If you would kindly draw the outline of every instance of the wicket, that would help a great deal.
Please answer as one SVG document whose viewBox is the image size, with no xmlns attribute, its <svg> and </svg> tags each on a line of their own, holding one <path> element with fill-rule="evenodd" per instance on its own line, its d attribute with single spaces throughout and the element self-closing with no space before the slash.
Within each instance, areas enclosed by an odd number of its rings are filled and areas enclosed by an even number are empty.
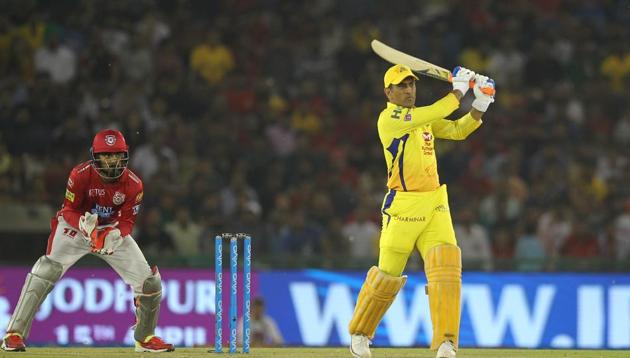
<svg viewBox="0 0 630 358">
<path fill-rule="evenodd" d="M 234 234 L 228 233 L 224 233 L 215 237 L 215 353 L 222 353 L 223 292 L 222 288 L 223 282 L 222 268 L 223 244 L 224 239 L 230 239 L 230 307 L 229 314 L 230 320 L 229 324 L 230 330 L 229 353 L 237 353 L 237 295 L 238 265 L 238 239 L 243 239 L 243 250 L 244 254 L 243 261 L 243 334 L 242 353 L 249 353 L 250 347 L 250 311 L 251 289 L 251 236 L 241 233 Z"/>
</svg>

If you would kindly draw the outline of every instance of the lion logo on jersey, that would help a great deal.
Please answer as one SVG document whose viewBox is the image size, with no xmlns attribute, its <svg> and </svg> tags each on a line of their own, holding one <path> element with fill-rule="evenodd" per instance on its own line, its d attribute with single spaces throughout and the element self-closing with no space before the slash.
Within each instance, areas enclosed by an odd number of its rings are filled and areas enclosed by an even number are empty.
<svg viewBox="0 0 630 358">
<path fill-rule="evenodd" d="M 121 193 L 117 191 L 117 192 L 114 193 L 113 197 L 112 201 L 113 200 L 114 205 L 120 205 L 124 202 L 125 198 L 125 194 Z"/>
<path fill-rule="evenodd" d="M 106 135 L 105 138 L 105 143 L 110 146 L 113 146 L 116 142 L 116 137 L 113 135 Z"/>
</svg>

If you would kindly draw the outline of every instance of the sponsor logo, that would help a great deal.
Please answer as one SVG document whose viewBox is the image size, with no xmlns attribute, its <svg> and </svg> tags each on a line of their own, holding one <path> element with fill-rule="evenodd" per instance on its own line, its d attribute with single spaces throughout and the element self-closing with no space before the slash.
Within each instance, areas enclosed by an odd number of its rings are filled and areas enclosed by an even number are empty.
<svg viewBox="0 0 630 358">
<path fill-rule="evenodd" d="M 113 207 L 99 206 L 101 205 L 96 204 L 94 210 L 93 208 L 92 212 L 97 214 L 100 218 L 110 218 L 114 212 Z"/>
<path fill-rule="evenodd" d="M 67 188 L 65 195 L 65 197 L 68 201 L 73 202 L 74 202 L 75 198 L 75 194 L 69 190 Z"/>
<path fill-rule="evenodd" d="M 426 221 L 426 218 L 424 216 L 418 217 L 411 217 L 399 216 L 395 216 L 391 218 L 396 221 L 407 222 L 422 222 Z"/>
<path fill-rule="evenodd" d="M 438 205 L 434 210 L 438 212 L 449 212 L 448 206 L 447 208 L 446 206 L 441 204 L 442 205 Z"/>
<path fill-rule="evenodd" d="M 72 188 L 74 184 L 73 180 L 70 178 L 68 178 L 68 182 L 67 183 L 68 187 Z"/>
<path fill-rule="evenodd" d="M 135 203 L 138 203 L 142 201 L 143 197 L 143 191 L 139 192 L 141 193 L 138 193 L 135 199 Z"/>
<path fill-rule="evenodd" d="M 392 112 L 391 118 L 396 119 L 400 119 L 400 115 L 402 112 L 402 107 L 396 107 Z"/>
<path fill-rule="evenodd" d="M 105 143 L 110 146 L 113 146 L 116 142 L 116 137 L 113 135 L 106 135 L 105 138 Z"/>
<path fill-rule="evenodd" d="M 105 194 L 105 189 L 101 189 L 95 188 L 97 189 L 89 189 L 88 191 L 88 195 L 89 197 L 104 196 Z"/>
<path fill-rule="evenodd" d="M 112 200 L 115 206 L 116 205 L 120 205 L 124 202 L 125 198 L 125 196 L 124 194 L 117 191 L 117 192 L 114 193 Z"/>
<path fill-rule="evenodd" d="M 433 145 L 433 141 L 434 137 L 430 131 L 425 130 L 422 134 L 422 138 L 424 141 L 422 148 L 423 154 L 429 156 L 433 156 L 434 154 Z"/>
</svg>

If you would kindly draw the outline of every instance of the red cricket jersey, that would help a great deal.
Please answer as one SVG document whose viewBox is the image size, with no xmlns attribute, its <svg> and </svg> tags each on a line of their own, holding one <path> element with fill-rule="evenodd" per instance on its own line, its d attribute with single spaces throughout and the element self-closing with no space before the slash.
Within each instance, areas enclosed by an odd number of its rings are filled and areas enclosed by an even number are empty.
<svg viewBox="0 0 630 358">
<path fill-rule="evenodd" d="M 98 225 L 112 224 L 118 222 L 118 227 L 123 237 L 131 233 L 137 217 L 143 197 L 143 183 L 128 167 L 116 182 L 110 183 L 105 183 L 89 161 L 79 164 L 73 168 L 68 179 L 64 202 L 57 216 L 62 215 L 65 221 L 73 227 L 78 228 L 79 217 L 87 211 L 98 214 Z"/>
</svg>

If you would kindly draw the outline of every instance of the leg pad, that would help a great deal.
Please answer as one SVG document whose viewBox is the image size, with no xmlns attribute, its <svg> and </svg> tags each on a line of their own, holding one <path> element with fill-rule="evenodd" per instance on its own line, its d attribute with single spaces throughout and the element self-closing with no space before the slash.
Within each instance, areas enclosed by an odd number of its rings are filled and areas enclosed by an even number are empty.
<svg viewBox="0 0 630 358">
<path fill-rule="evenodd" d="M 27 276 L 16 307 L 7 327 L 7 332 L 17 333 L 21 334 L 24 339 L 28 337 L 33 319 L 39 307 L 53 288 L 55 283 L 59 280 L 63 272 L 63 266 L 59 263 L 50 259 L 42 255 L 34 265 L 31 271 Z"/>
<path fill-rule="evenodd" d="M 148 335 L 153 335 L 158 320 L 162 293 L 161 278 L 156 266 L 152 270 L 152 275 L 145 280 L 143 284 L 143 293 L 137 296 L 135 300 L 136 310 L 136 325 L 134 333 L 135 340 L 142 342 Z"/>
<path fill-rule="evenodd" d="M 353 317 L 349 324 L 349 330 L 350 334 L 357 334 L 366 336 L 372 339 L 375 333 L 376 328 L 384 315 L 407 280 L 406 276 L 397 277 L 391 276 L 382 271 L 374 265 L 368 272 L 366 279 L 360 291 Z"/>
<path fill-rule="evenodd" d="M 448 340 L 452 341 L 455 348 L 458 348 L 459 331 L 461 308 L 461 275 L 462 269 L 460 248 L 454 245 L 439 245 L 428 250 L 424 259 L 425 265 L 425 271 L 428 283 L 426 290 L 429 297 L 430 312 L 433 326 L 433 337 L 431 345 L 431 349 L 437 349 L 443 341 Z"/>
</svg>

